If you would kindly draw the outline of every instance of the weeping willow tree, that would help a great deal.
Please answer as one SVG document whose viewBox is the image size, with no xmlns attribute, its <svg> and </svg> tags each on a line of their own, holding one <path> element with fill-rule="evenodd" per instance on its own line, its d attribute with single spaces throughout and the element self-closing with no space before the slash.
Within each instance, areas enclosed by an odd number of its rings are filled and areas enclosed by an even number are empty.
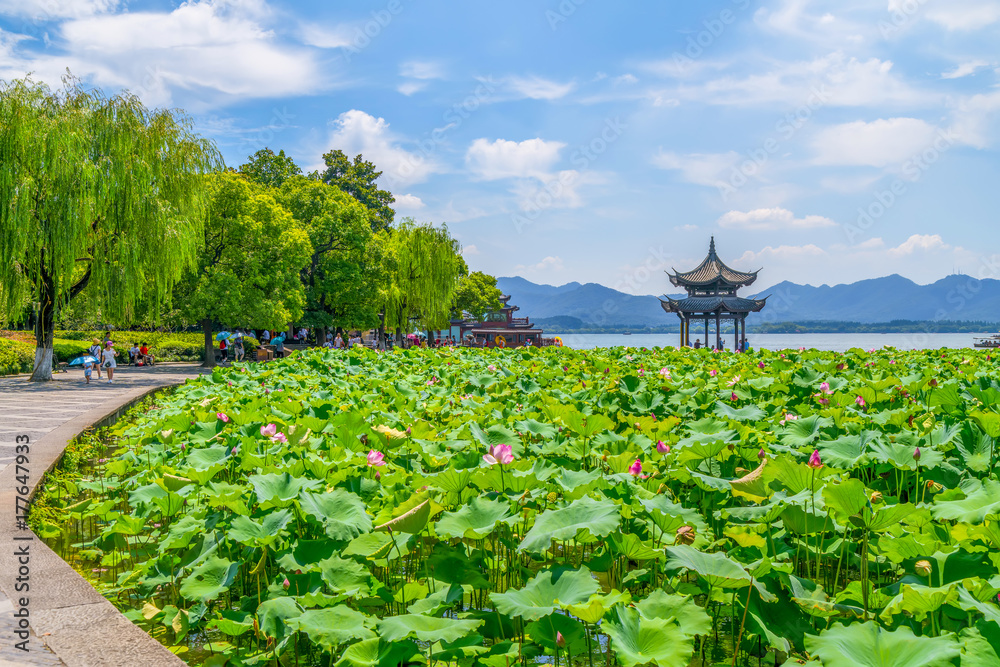
<svg viewBox="0 0 1000 667">
<path fill-rule="evenodd" d="M 415 322 L 426 329 L 442 329 L 448 326 L 455 291 L 460 278 L 468 271 L 460 252 L 460 245 L 449 233 L 446 226 L 437 228 L 427 224 L 418 225 L 409 217 L 393 230 L 390 242 L 395 268 L 389 288 L 386 292 L 385 327 L 397 330 L 397 336 L 404 330 L 409 330 Z"/>
<path fill-rule="evenodd" d="M 203 218 L 205 174 L 222 164 L 214 145 L 192 132 L 189 118 L 168 110 L 148 111 L 136 96 L 126 93 L 109 98 L 67 77 L 58 91 L 28 78 L 0 84 L 0 287 L 0 313 L 12 319 L 22 318 L 25 297 L 36 305 L 36 355 L 32 380 L 51 380 L 54 321 L 59 310 L 85 288 L 99 300 L 105 319 L 124 324 L 134 319 L 139 302 L 160 310 L 172 287 L 196 257 Z"/>
</svg>

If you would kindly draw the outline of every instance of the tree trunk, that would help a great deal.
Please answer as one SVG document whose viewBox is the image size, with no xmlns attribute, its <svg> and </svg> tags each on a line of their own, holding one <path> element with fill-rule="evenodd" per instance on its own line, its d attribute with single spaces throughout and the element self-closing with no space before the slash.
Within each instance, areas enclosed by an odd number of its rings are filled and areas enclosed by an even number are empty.
<svg viewBox="0 0 1000 667">
<path fill-rule="evenodd" d="M 214 346 L 212 324 L 210 318 L 204 318 L 202 322 L 204 336 L 205 350 L 205 358 L 202 367 L 211 368 L 215 367 L 215 351 Z"/>
<path fill-rule="evenodd" d="M 52 381 L 53 357 L 54 323 L 55 315 L 55 283 L 47 271 L 43 270 L 41 276 L 42 285 L 38 316 L 35 322 L 36 353 L 33 370 L 30 381 Z"/>
<path fill-rule="evenodd" d="M 386 350 L 385 333 L 385 313 L 384 309 L 379 313 L 380 323 L 377 332 L 378 339 L 377 340 L 377 347 L 379 350 L 384 352 Z"/>
</svg>

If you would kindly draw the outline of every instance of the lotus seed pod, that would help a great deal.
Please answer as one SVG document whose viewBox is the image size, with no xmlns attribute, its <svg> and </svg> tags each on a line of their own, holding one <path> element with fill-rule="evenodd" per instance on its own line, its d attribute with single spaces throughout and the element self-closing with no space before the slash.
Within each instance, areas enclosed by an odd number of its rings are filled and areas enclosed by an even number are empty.
<svg viewBox="0 0 1000 667">
<path fill-rule="evenodd" d="M 870 496 L 870 500 L 873 505 L 877 504 L 881 504 L 883 501 L 883 497 L 882 493 L 878 491 L 874 491 Z"/>
<path fill-rule="evenodd" d="M 926 560 L 921 560 L 916 562 L 914 569 L 916 573 L 922 576 L 930 576 L 932 569 L 930 562 Z"/>
<path fill-rule="evenodd" d="M 662 494 L 666 489 L 667 488 L 665 483 L 661 483 L 657 489 L 657 494 Z"/>
<path fill-rule="evenodd" d="M 679 544 L 690 545 L 695 541 L 695 531 L 693 527 L 684 525 L 676 530 L 675 542 Z"/>
</svg>

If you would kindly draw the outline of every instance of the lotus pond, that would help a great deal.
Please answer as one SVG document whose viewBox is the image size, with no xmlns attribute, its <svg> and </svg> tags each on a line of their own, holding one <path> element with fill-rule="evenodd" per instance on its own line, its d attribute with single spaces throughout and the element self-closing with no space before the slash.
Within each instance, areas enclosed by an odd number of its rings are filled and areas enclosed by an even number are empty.
<svg viewBox="0 0 1000 667">
<path fill-rule="evenodd" d="M 386 666 L 418 663 L 497 667 L 525 664 L 684 666 L 786 664 L 887 667 L 1000 665 L 1000 495 L 994 439 L 1000 437 L 1000 392 L 995 359 L 969 351 L 798 351 L 716 354 L 703 350 L 543 350 L 314 351 L 265 365 L 245 364 L 193 380 L 110 431 L 107 454 L 94 454 L 92 469 L 50 477 L 33 525 L 129 617 L 192 664 Z"/>
</svg>

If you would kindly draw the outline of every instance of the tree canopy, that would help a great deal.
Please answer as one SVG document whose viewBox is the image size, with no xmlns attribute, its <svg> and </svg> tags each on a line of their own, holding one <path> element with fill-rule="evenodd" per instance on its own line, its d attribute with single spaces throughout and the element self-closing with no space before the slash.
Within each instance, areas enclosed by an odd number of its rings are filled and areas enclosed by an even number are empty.
<svg viewBox="0 0 1000 667">
<path fill-rule="evenodd" d="M 205 191 L 203 174 L 218 168 L 222 162 L 213 144 L 194 133 L 190 119 L 178 112 L 146 109 L 137 97 L 126 92 L 109 98 L 68 78 L 57 92 L 29 78 L 0 84 L 0 202 L 0 285 L 0 311 L 14 320 L 24 317 L 24 296 L 39 304 L 36 328 L 37 350 L 33 380 L 51 379 L 53 325 L 57 311 L 89 284 L 109 320 L 130 321 L 140 300 L 159 308 L 184 270 L 194 262 L 202 232 Z"/>
<path fill-rule="evenodd" d="M 390 205 L 396 201 L 391 192 L 378 188 L 376 181 L 382 174 L 372 162 L 364 160 L 362 154 L 356 155 L 353 161 L 340 149 L 327 152 L 323 157 L 326 167 L 325 171 L 313 174 L 325 183 L 334 185 L 360 202 L 369 210 L 372 231 L 388 230 L 394 222 L 395 212 Z"/>
<path fill-rule="evenodd" d="M 476 271 L 462 277 L 457 285 L 454 296 L 454 308 L 456 316 L 460 316 L 464 313 L 477 320 L 483 320 L 487 311 L 500 308 L 502 292 L 497 286 L 497 278 L 481 272 Z"/>
<path fill-rule="evenodd" d="M 279 187 L 288 179 L 302 173 L 301 168 L 281 150 L 276 154 L 269 148 L 264 148 L 251 155 L 246 163 L 237 170 L 249 180 L 268 187 Z"/>
<path fill-rule="evenodd" d="M 442 329 L 447 327 L 453 304 L 453 297 L 460 278 L 467 269 L 461 256 L 459 244 L 450 234 L 446 226 L 436 227 L 429 224 L 418 224 L 408 217 L 392 231 L 391 244 L 395 258 L 395 267 L 386 296 L 385 309 L 385 323 L 387 327 L 409 330 L 414 320 L 427 329 Z"/>
<path fill-rule="evenodd" d="M 211 322 L 232 322 L 255 328 L 278 328 L 302 315 L 305 293 L 298 274 L 308 262 L 312 249 L 308 235 L 266 189 L 232 171 L 208 176 L 211 197 L 204 225 L 204 239 L 195 270 L 189 273 L 178 287 L 182 315 L 189 321 L 201 321 L 206 335 L 206 364 L 213 365 Z"/>
</svg>

